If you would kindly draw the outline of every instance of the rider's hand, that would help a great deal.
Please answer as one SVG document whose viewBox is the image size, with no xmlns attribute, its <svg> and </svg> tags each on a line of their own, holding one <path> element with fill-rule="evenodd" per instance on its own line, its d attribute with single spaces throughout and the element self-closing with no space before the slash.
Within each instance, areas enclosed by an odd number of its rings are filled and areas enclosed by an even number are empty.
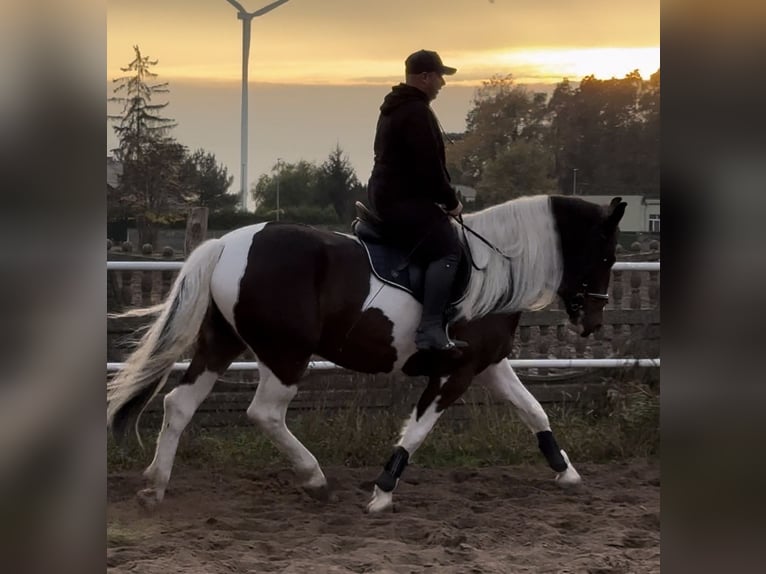
<svg viewBox="0 0 766 574">
<path fill-rule="evenodd" d="M 453 209 L 447 212 L 449 213 L 449 214 L 455 217 L 459 216 L 462 213 L 463 209 L 463 204 L 459 201 L 458 200 L 458 205 Z"/>
</svg>

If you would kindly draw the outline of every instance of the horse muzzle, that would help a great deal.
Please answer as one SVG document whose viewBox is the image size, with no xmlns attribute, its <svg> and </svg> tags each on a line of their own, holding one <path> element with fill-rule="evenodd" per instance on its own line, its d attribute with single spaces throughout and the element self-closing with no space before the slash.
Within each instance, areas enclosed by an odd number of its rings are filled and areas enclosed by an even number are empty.
<svg viewBox="0 0 766 574">
<path fill-rule="evenodd" d="M 569 319 L 572 325 L 579 328 L 579 335 L 582 337 L 587 337 L 602 327 L 603 321 L 603 311 L 600 307 L 595 309 L 588 309 L 589 306 L 586 303 L 585 307 L 576 307 L 568 312 Z"/>
</svg>

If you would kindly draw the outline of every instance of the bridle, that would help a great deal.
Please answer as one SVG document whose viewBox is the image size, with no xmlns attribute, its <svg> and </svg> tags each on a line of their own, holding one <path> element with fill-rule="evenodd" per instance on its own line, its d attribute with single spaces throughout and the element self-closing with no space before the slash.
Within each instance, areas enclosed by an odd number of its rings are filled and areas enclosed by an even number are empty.
<svg viewBox="0 0 766 574">
<path fill-rule="evenodd" d="M 576 291 L 571 300 L 567 306 L 571 309 L 572 313 L 579 313 L 583 308 L 588 297 L 608 303 L 609 297 L 608 293 L 601 293 L 589 291 L 589 285 L 587 281 L 582 281 L 580 290 Z M 583 274 L 586 278 L 592 269 L 589 269 Z M 606 258 L 602 261 L 606 262 Z"/>
<path fill-rule="evenodd" d="M 601 293 L 589 291 L 589 285 L 587 281 L 582 281 L 580 290 L 575 293 L 567 304 L 573 314 L 579 313 L 584 307 L 587 298 L 608 302 L 609 298 L 608 293 Z M 503 252 L 480 234 L 464 224 L 462 215 L 456 216 L 449 214 L 460 226 L 463 232 L 464 241 L 472 267 L 477 270 L 482 270 L 475 264 L 466 235 L 466 231 L 473 235 L 498 254 L 507 260 L 512 261 L 511 257 Z M 583 274 L 586 278 L 592 269 L 589 269 Z"/>
<path fill-rule="evenodd" d="M 599 293 L 588 291 L 588 283 L 584 281 L 581 285 L 581 290 L 576 292 L 573 296 L 571 301 L 568 305 L 574 314 L 579 313 L 584 307 L 585 301 L 587 297 L 607 302 L 610 296 L 606 293 Z"/>
</svg>

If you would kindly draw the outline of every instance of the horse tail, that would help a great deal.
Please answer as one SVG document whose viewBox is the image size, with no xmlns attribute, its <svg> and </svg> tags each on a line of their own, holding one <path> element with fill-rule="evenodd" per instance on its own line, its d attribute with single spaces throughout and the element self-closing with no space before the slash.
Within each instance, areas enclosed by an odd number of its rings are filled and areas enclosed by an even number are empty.
<svg viewBox="0 0 766 574">
<path fill-rule="evenodd" d="M 123 436 L 130 422 L 135 421 L 135 429 L 139 444 L 143 447 L 138 431 L 139 417 L 148 404 L 164 386 L 175 362 L 180 356 L 196 339 L 210 303 L 210 284 L 212 274 L 225 245 L 220 239 L 212 239 L 203 243 L 193 251 L 182 267 L 165 302 L 147 310 L 129 311 L 118 316 L 140 316 L 159 312 L 159 316 L 145 333 L 119 373 L 107 385 L 107 425 L 119 436 Z"/>
</svg>

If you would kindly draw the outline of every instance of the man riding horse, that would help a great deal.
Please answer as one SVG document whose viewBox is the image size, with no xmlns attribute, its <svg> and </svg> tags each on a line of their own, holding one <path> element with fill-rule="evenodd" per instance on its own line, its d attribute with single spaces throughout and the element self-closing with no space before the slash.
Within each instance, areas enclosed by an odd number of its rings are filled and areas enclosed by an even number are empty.
<svg viewBox="0 0 766 574">
<path fill-rule="evenodd" d="M 386 228 L 396 229 L 394 240 L 409 253 L 411 262 L 421 265 L 426 269 L 423 311 L 415 340 L 418 350 L 446 350 L 467 345 L 463 341 L 450 341 L 444 326 L 444 316 L 462 252 L 461 244 L 447 215 L 459 216 L 463 207 L 450 181 L 445 159 L 445 149 L 439 122 L 429 104 L 445 84 L 444 76 L 454 74 L 457 69 L 443 65 L 437 52 L 421 50 L 410 55 L 405 62 L 406 82 L 393 87 L 381 105 L 374 143 L 374 164 L 368 186 L 369 201 Z"/>
</svg>

